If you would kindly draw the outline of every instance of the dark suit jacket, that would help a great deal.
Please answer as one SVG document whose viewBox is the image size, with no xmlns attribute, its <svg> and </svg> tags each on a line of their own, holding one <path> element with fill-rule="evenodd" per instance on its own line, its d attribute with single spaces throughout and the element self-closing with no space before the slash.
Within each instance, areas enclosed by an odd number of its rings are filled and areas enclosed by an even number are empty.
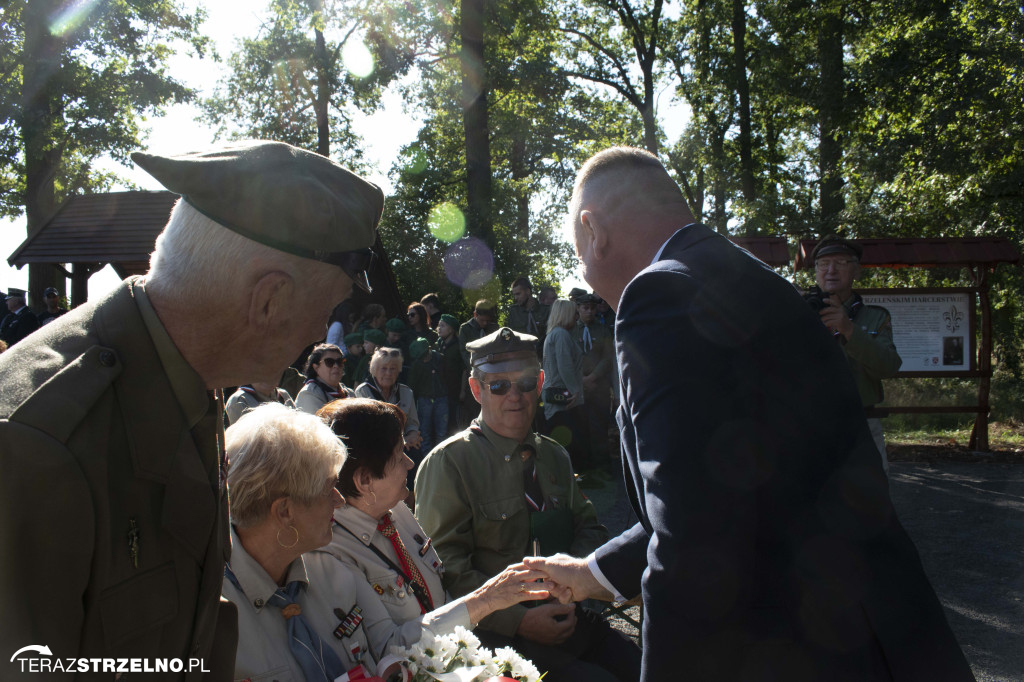
<svg viewBox="0 0 1024 682">
<path fill-rule="evenodd" d="M 0 356 L 0 598 L 0 641 L 10 648 L 0 662 L 0 679 L 18 679 L 21 669 L 19 661 L 7 662 L 15 651 L 27 645 L 47 645 L 55 657 L 181 658 L 186 666 L 182 674 L 142 675 L 157 680 L 198 680 L 204 677 L 197 667 L 189 668 L 188 658 L 202 659 L 213 680 L 232 679 L 237 631 L 234 605 L 219 600 L 228 551 L 226 493 L 220 466 L 221 414 L 197 375 L 181 359 L 181 367 L 164 367 L 134 296 L 136 283 L 127 281 L 102 300 L 79 307 Z M 168 378 L 172 375 L 191 380 L 186 402 L 203 414 L 186 414 Z M 113 679 L 112 673 L 42 676 L 37 679 L 71 680 Z"/>
<path fill-rule="evenodd" d="M 5 312 L 5 314 L 0 322 L 0 339 L 4 340 L 10 346 L 20 341 L 40 327 L 39 321 L 36 315 L 26 306 L 16 313 Z"/>
<path fill-rule="evenodd" d="M 623 595 L 644 594 L 644 680 L 885 680 L 973 679 L 910 540 L 895 517 L 884 475 L 842 352 L 792 286 L 746 252 L 702 225 L 690 225 L 671 238 L 660 261 L 637 275 L 626 287 L 617 312 L 616 339 L 622 394 L 619 414 L 627 488 L 640 523 L 597 551 L 598 565 Z"/>
</svg>

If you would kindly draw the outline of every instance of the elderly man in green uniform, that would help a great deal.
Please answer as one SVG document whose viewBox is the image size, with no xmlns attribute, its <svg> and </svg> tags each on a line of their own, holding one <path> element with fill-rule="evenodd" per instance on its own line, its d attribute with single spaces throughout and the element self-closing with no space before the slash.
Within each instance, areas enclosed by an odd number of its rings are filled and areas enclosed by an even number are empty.
<svg viewBox="0 0 1024 682">
<path fill-rule="evenodd" d="M 445 567 L 444 585 L 454 597 L 470 592 L 506 567 L 530 555 L 563 552 L 585 557 L 608 537 L 607 531 L 598 521 L 592 504 L 580 493 L 567 452 L 557 442 L 531 431 L 543 376 L 536 353 L 537 338 L 503 328 L 468 345 L 471 365 L 470 388 L 482 412 L 469 428 L 444 441 L 421 462 L 415 485 L 417 518 L 431 537 Z M 529 607 L 518 605 L 493 614 L 482 621 L 478 633 L 488 646 L 513 646 L 548 673 L 547 680 L 636 680 L 639 675 L 639 650 L 591 612 L 578 607 L 551 603 Z"/>
<path fill-rule="evenodd" d="M 181 660 L 162 680 L 232 679 L 237 634 L 235 606 L 219 600 L 229 545 L 225 481 L 222 387 L 260 382 L 275 385 L 283 368 L 307 345 L 323 337 L 330 312 L 357 284 L 363 287 L 384 199 L 381 190 L 324 157 L 280 143 L 258 141 L 173 157 L 136 153 L 132 160 L 181 197 L 156 243 L 147 276 L 129 278 L 107 296 L 64 315 L 0 358 L 0 549 L 5 566 L 0 573 L 0 641 L 8 648 L 0 663 L 0 679 L 15 679 L 35 650 L 10 660 L 22 648 L 48 646 L 54 660 L 79 659 L 78 679 L 114 678 L 104 667 L 116 659 Z"/>
<path fill-rule="evenodd" d="M 547 321 L 550 310 L 550 305 L 542 305 L 532 293 L 532 286 L 528 277 L 520 276 L 513 284 L 511 290 L 515 304 L 510 307 L 506 319 L 506 326 L 517 332 L 534 335 L 539 338 L 541 344 L 546 333 Z"/>
<path fill-rule="evenodd" d="M 576 298 L 578 317 L 572 336 L 583 352 L 582 366 L 584 397 L 584 410 L 590 435 L 591 450 L 591 462 L 599 467 L 607 467 L 609 463 L 608 430 L 611 419 L 611 380 L 614 367 L 614 343 L 612 333 L 596 319 L 596 305 L 600 299 L 592 293 L 584 293 Z"/>
<path fill-rule="evenodd" d="M 818 287 L 829 294 L 826 305 L 819 313 L 823 323 L 832 331 L 841 345 L 858 388 L 863 405 L 868 415 L 868 424 L 881 456 L 884 470 L 888 473 L 889 468 L 881 420 L 872 414 L 872 408 L 885 399 L 881 379 L 895 376 L 902 363 L 894 343 L 890 314 L 884 307 L 865 305 L 860 295 L 853 291 L 853 283 L 860 273 L 861 245 L 830 235 L 821 240 L 812 253 Z"/>
</svg>

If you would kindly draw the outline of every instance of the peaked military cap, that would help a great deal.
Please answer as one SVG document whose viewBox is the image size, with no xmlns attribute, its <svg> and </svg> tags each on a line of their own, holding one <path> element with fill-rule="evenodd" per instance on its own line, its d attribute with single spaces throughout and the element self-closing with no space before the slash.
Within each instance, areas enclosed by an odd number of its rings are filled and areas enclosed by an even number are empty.
<svg viewBox="0 0 1024 682">
<path fill-rule="evenodd" d="M 179 195 L 200 213 L 238 234 L 280 251 L 338 266 L 366 291 L 370 290 L 367 273 L 373 258 L 372 248 L 385 200 L 381 189 L 325 157 L 281 142 L 249 140 L 213 149 L 168 157 L 141 152 L 132 153 L 132 160 L 169 190 Z"/>
<path fill-rule="evenodd" d="M 828 255 L 839 254 L 851 255 L 859 261 L 862 255 L 863 249 L 860 245 L 833 234 L 825 237 L 818 243 L 812 253 L 812 262 L 816 261 L 819 257 Z"/>
<path fill-rule="evenodd" d="M 601 299 L 593 293 L 584 293 L 575 297 L 574 302 L 578 305 L 587 303 L 592 304 L 597 304 Z"/>
<path fill-rule="evenodd" d="M 521 369 L 527 364 L 534 364 L 538 362 L 536 347 L 538 339 L 533 335 L 515 332 L 509 328 L 503 327 L 489 335 L 465 344 L 470 356 L 470 366 L 484 372 L 495 373 L 513 371 Z"/>
<path fill-rule="evenodd" d="M 579 297 L 586 295 L 587 292 L 583 289 L 578 287 L 574 287 L 568 294 L 568 299 L 574 302 L 578 302 Z"/>
<path fill-rule="evenodd" d="M 13 288 L 13 287 L 9 289 L 7 296 L 2 297 L 5 301 L 12 298 L 19 298 L 26 299 L 26 292 L 19 288 Z"/>
</svg>

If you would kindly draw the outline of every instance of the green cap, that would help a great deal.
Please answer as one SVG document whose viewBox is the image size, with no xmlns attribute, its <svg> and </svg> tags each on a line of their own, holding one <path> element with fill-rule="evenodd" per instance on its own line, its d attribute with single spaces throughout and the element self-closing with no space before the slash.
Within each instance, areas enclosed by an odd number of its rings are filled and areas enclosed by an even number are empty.
<svg viewBox="0 0 1024 682">
<path fill-rule="evenodd" d="M 385 323 L 385 327 L 387 331 L 400 333 L 406 331 L 406 325 L 404 321 L 398 318 L 391 318 Z"/>
<path fill-rule="evenodd" d="M 590 293 L 584 293 L 575 297 L 574 302 L 578 305 L 587 303 L 592 304 L 597 304 L 601 299 L 594 294 Z"/>
<path fill-rule="evenodd" d="M 587 294 L 586 290 L 578 287 L 574 287 L 568 294 L 568 300 L 575 302 L 578 302 L 579 297 L 584 296 Z"/>
<path fill-rule="evenodd" d="M 131 154 L 132 160 L 169 190 L 179 195 L 196 210 L 221 225 L 245 237 L 283 252 L 339 266 L 364 290 L 369 290 L 368 270 L 384 201 L 381 189 L 325 157 L 281 142 L 248 140 L 209 150 L 168 157 L 139 152 Z"/>
<path fill-rule="evenodd" d="M 825 237 L 818 243 L 812 253 L 812 262 L 816 261 L 818 257 L 835 254 L 841 254 L 850 255 L 854 257 L 859 261 L 862 255 L 863 249 L 860 245 L 833 234 Z"/>
<path fill-rule="evenodd" d="M 352 332 L 354 333 L 347 334 L 344 338 L 344 342 L 346 346 L 352 346 L 362 344 L 364 340 L 364 336 L 362 332 Z"/>
<path fill-rule="evenodd" d="M 451 327 L 456 330 L 458 330 L 460 325 L 456 317 L 450 314 L 445 313 L 440 316 L 440 321 L 443 321 Z"/>
<path fill-rule="evenodd" d="M 515 332 L 506 326 L 495 332 L 466 344 L 466 348 L 470 354 L 470 365 L 484 372 L 493 373 L 515 371 L 530 365 L 535 365 L 539 362 L 536 348 L 538 339 L 534 336 Z"/>
<path fill-rule="evenodd" d="M 386 344 L 386 336 L 384 332 L 378 329 L 370 329 L 364 331 L 363 334 L 364 341 L 369 341 L 379 346 Z"/>
<path fill-rule="evenodd" d="M 409 345 L 409 353 L 411 360 L 415 361 L 420 359 L 429 349 L 429 342 L 426 338 L 418 337 Z"/>
</svg>

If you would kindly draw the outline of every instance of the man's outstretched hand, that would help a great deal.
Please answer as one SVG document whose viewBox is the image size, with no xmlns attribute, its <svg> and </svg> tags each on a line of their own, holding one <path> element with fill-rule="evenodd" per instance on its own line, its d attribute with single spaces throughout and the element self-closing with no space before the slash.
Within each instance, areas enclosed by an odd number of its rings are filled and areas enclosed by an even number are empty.
<svg viewBox="0 0 1024 682">
<path fill-rule="evenodd" d="M 548 557 L 528 557 L 523 560 L 524 567 L 545 573 L 549 580 L 561 586 L 562 590 L 550 589 L 551 596 L 556 597 L 563 603 L 579 601 L 590 598 L 613 602 L 614 596 L 592 575 L 585 558 L 578 558 L 563 554 L 558 554 Z"/>
</svg>

